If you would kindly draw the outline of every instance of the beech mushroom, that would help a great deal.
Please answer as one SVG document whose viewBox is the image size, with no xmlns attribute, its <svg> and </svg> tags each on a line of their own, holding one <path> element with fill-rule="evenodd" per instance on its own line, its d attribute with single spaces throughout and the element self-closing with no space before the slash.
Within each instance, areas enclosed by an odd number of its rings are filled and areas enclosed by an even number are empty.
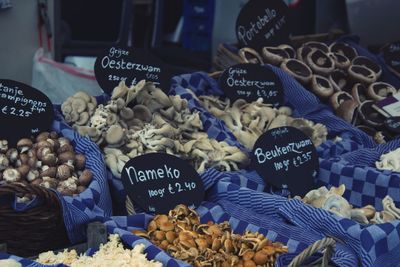
<svg viewBox="0 0 400 267">
<path fill-rule="evenodd" d="M 364 85 L 360 83 L 356 83 L 353 87 L 351 93 L 354 100 L 356 101 L 360 104 L 368 99 L 367 95 L 366 93 L 367 89 Z"/>
<path fill-rule="evenodd" d="M 329 98 L 334 92 L 334 90 L 330 81 L 324 77 L 319 75 L 313 75 L 312 78 L 311 84 L 313 93 L 319 97 L 325 99 Z"/>
<path fill-rule="evenodd" d="M 337 92 L 333 94 L 330 98 L 330 102 L 333 109 L 336 110 L 338 109 L 341 104 L 345 101 L 349 100 L 353 100 L 352 96 L 349 93 L 341 91 L 342 92 Z"/>
<path fill-rule="evenodd" d="M 330 52 L 337 54 L 340 54 L 344 56 L 350 60 L 350 61 L 354 59 L 358 54 L 356 50 L 354 48 L 347 44 L 342 42 L 335 42 L 331 44 L 329 48 Z"/>
<path fill-rule="evenodd" d="M 348 78 L 346 73 L 340 70 L 334 70 L 329 76 L 329 80 L 336 91 L 351 91 L 349 90 L 348 89 L 348 82 L 347 80 Z"/>
<path fill-rule="evenodd" d="M 383 82 L 376 82 L 371 84 L 370 84 L 367 90 L 367 95 L 373 100 L 377 101 L 382 100 L 391 95 L 395 94 L 397 91 L 393 86 L 387 83 Z"/>
<path fill-rule="evenodd" d="M 263 47 L 262 52 L 262 54 L 265 60 L 265 62 L 270 64 L 279 66 L 285 59 L 289 59 L 290 57 L 288 53 L 283 49 L 276 47 Z"/>
<path fill-rule="evenodd" d="M 307 84 L 311 81 L 312 77 L 312 72 L 310 68 L 307 65 L 300 61 L 295 59 L 289 59 L 284 61 L 281 65 L 281 69 L 285 71 L 291 75 L 302 84 Z"/>
<path fill-rule="evenodd" d="M 383 127 L 385 118 L 377 111 L 373 108 L 374 101 L 370 100 L 369 100 L 362 102 L 358 109 L 358 112 L 360 117 L 365 124 L 372 127 Z"/>
<path fill-rule="evenodd" d="M 348 70 L 349 76 L 353 81 L 358 82 L 365 84 L 369 84 L 375 82 L 377 79 L 377 77 L 375 73 L 370 69 L 364 66 L 358 65 L 351 65 Z"/>
<path fill-rule="evenodd" d="M 363 66 L 369 69 L 374 72 L 376 76 L 376 80 L 378 80 L 380 77 L 382 73 L 381 67 L 376 63 L 367 57 L 363 56 L 359 56 L 355 58 L 354 58 L 351 63 L 353 65 Z"/>
<path fill-rule="evenodd" d="M 315 50 L 308 54 L 305 61 L 307 64 L 315 73 L 323 75 L 328 75 L 333 71 L 335 66 L 333 61 L 331 57 L 330 57 L 322 51 L 318 49 Z"/>
</svg>

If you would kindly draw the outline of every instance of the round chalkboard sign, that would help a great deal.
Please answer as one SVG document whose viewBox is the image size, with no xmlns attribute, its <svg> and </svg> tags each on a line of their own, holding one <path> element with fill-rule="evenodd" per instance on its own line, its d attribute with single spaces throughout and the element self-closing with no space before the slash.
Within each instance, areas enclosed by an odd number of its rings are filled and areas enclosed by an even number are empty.
<svg viewBox="0 0 400 267">
<path fill-rule="evenodd" d="M 28 137 L 39 133 L 39 132 L 49 130 L 54 119 L 54 112 L 52 104 L 48 97 L 40 91 L 20 82 L 9 80 L 0 80 L 0 119 L 1 123 L 0 132 L 0 138 L 8 140 L 10 143 L 14 143 L 22 137 Z"/>
<path fill-rule="evenodd" d="M 134 203 L 146 211 L 152 213 L 166 213 L 180 203 L 193 208 L 199 206 L 204 198 L 205 190 L 201 179 L 199 175 L 189 163 L 173 155 L 157 153 L 150 153 L 133 158 L 128 161 L 123 169 L 121 178 L 125 189 L 128 195 Z"/>
<path fill-rule="evenodd" d="M 241 10 L 236 22 L 236 33 L 239 44 L 242 47 L 250 47 L 260 51 L 265 46 L 272 46 L 290 42 L 289 41 L 289 33 L 288 8 L 282 0 L 250 0 Z"/>
<path fill-rule="evenodd" d="M 306 193 L 315 188 L 315 180 L 318 174 L 319 168 L 319 163 L 316 149 L 310 138 L 301 131 L 293 127 L 278 127 L 270 130 L 261 135 L 256 142 L 253 149 L 251 157 L 251 162 L 253 167 L 257 172 L 266 182 L 278 188 L 286 188 L 294 195 L 304 196 Z"/>
<path fill-rule="evenodd" d="M 383 53 L 384 59 L 387 65 L 394 71 L 400 75 L 400 42 L 394 42 L 388 45 L 383 48 Z"/>
<path fill-rule="evenodd" d="M 105 93 L 110 95 L 113 90 L 121 81 L 125 81 L 126 85 L 129 86 L 137 84 L 139 81 L 144 80 L 152 82 L 157 86 L 161 88 L 169 88 L 171 78 L 177 73 L 175 73 L 154 56 L 144 50 L 113 46 L 97 57 L 94 68 L 96 80 Z"/>
<path fill-rule="evenodd" d="M 400 117 L 391 117 L 387 119 L 386 119 L 384 123 L 387 129 L 392 132 L 396 134 L 400 134 Z"/>
<path fill-rule="evenodd" d="M 259 98 L 263 98 L 264 103 L 272 104 L 275 106 L 279 106 L 283 104 L 284 97 L 282 84 L 278 76 L 268 68 L 255 64 L 238 64 L 225 70 L 219 79 L 219 86 L 224 92 L 226 96 L 232 100 L 243 99 L 249 102 L 255 101 Z"/>
</svg>

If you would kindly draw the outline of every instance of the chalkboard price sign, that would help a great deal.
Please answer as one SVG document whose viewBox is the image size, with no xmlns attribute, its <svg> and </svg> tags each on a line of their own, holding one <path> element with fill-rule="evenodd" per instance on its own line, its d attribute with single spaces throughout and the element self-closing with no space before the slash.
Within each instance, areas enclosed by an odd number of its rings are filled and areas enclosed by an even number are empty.
<svg viewBox="0 0 400 267">
<path fill-rule="evenodd" d="M 134 203 L 146 211 L 152 213 L 166 213 L 179 204 L 184 204 L 190 207 L 194 208 L 200 205 L 204 198 L 205 190 L 199 175 L 186 161 L 172 155 L 157 153 L 150 153 L 130 159 L 123 168 L 121 178 L 125 189 L 128 195 Z"/>
<path fill-rule="evenodd" d="M 400 42 L 394 42 L 384 47 L 383 51 L 383 55 L 386 63 L 390 68 L 400 76 Z"/>
<path fill-rule="evenodd" d="M 260 51 L 265 46 L 272 46 L 290 42 L 289 41 L 289 31 L 288 8 L 282 0 L 250 0 L 241 10 L 236 22 L 236 32 L 237 38 L 241 47 L 250 47 Z"/>
<path fill-rule="evenodd" d="M 252 166 L 257 172 L 266 182 L 278 188 L 287 188 L 291 192 L 292 196 L 297 195 L 303 196 L 309 191 L 315 188 L 315 180 L 317 176 L 319 168 L 319 163 L 316 150 L 311 140 L 301 131 L 293 127 L 278 127 L 270 130 L 261 135 L 254 145 L 251 157 Z"/>
<path fill-rule="evenodd" d="M 6 139 L 11 143 L 15 143 L 20 137 L 28 137 L 49 129 L 54 119 L 54 113 L 52 104 L 48 97 L 38 90 L 19 82 L 11 80 L 0 80 L 0 120 L 2 125 L 0 128 L 0 138 Z"/>
<path fill-rule="evenodd" d="M 386 128 L 392 132 L 398 134 L 400 134 L 400 117 L 391 117 L 387 119 L 386 118 L 384 125 L 385 123 Z"/>
<path fill-rule="evenodd" d="M 157 87 L 164 88 L 169 88 L 171 79 L 175 74 L 168 67 L 155 57 L 143 50 L 120 47 L 113 46 L 97 57 L 94 68 L 96 79 L 100 86 L 106 94 L 111 94 L 112 90 L 122 81 L 125 81 L 126 85 L 129 86 L 137 84 L 140 80 L 144 80 L 154 82 Z"/>
<path fill-rule="evenodd" d="M 256 64 L 238 64 L 225 70 L 219 79 L 219 86 L 224 92 L 226 96 L 232 100 L 243 99 L 249 102 L 255 101 L 259 98 L 263 98 L 264 103 L 272 104 L 275 106 L 279 106 L 283 104 L 284 97 L 282 85 L 280 79 L 269 69 Z"/>
</svg>

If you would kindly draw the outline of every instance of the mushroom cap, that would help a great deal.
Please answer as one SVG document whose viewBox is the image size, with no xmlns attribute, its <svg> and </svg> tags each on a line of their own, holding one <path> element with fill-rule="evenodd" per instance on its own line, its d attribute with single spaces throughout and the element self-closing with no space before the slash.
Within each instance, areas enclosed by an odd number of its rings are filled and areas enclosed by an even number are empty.
<svg viewBox="0 0 400 267">
<path fill-rule="evenodd" d="M 78 125 L 83 125 L 87 124 L 87 121 L 88 123 L 90 117 L 88 112 L 83 112 L 79 114 L 79 118 L 75 123 Z"/>
<path fill-rule="evenodd" d="M 283 49 L 276 47 L 263 47 L 262 50 L 262 54 L 265 60 L 265 62 L 274 65 L 280 65 L 285 59 L 289 59 L 290 57 L 288 53 Z"/>
<path fill-rule="evenodd" d="M 382 100 L 389 96 L 394 94 L 397 93 L 397 90 L 391 85 L 387 83 L 383 82 L 377 82 L 370 84 L 367 90 L 367 95 L 372 99 L 376 101 Z"/>
<path fill-rule="evenodd" d="M 309 47 L 314 50 L 318 49 L 319 50 L 320 50 L 325 53 L 327 53 L 329 52 L 329 48 L 325 43 L 314 41 L 310 41 L 305 43 L 302 45 Z"/>
<path fill-rule="evenodd" d="M 248 47 L 244 47 L 244 48 L 239 49 L 238 54 L 240 58 L 241 58 L 243 62 L 241 63 L 249 63 L 258 64 L 262 64 L 264 63 L 262 59 L 262 58 L 257 51 L 253 49 Z"/>
<path fill-rule="evenodd" d="M 352 89 L 351 95 L 352 94 L 354 100 L 358 102 L 360 104 L 368 99 L 367 95 L 366 93 L 367 89 L 364 85 L 360 83 L 355 83 Z"/>
<path fill-rule="evenodd" d="M 331 57 L 330 57 L 325 53 L 319 49 L 315 49 L 315 50 L 308 54 L 305 61 L 307 64 L 315 73 L 323 75 L 327 75 L 333 71 L 335 66 L 334 62 Z"/>
<path fill-rule="evenodd" d="M 330 81 L 326 78 L 322 76 L 316 74 L 312 76 L 311 84 L 312 88 L 312 92 L 319 97 L 325 99 L 330 97 L 334 92 L 333 86 L 332 85 Z"/>
<path fill-rule="evenodd" d="M 280 48 L 286 51 L 286 52 L 289 56 L 289 58 L 294 58 L 296 57 L 296 53 L 295 49 L 291 46 L 287 44 L 282 44 L 277 47 Z"/>
<path fill-rule="evenodd" d="M 281 67 L 282 69 L 291 75 L 297 80 L 303 84 L 307 84 L 311 81 L 312 77 L 312 70 L 304 63 L 299 60 L 293 59 L 289 59 L 282 62 Z"/>
<path fill-rule="evenodd" d="M 352 80 L 356 82 L 359 82 L 365 84 L 369 84 L 375 82 L 377 79 L 377 77 L 375 73 L 370 69 L 364 66 L 358 65 L 351 65 L 348 70 L 349 75 Z"/>
<path fill-rule="evenodd" d="M 352 96 L 348 93 L 346 92 L 341 91 L 334 93 L 330 98 L 330 103 L 333 109 L 336 110 L 339 108 L 340 104 L 347 100 L 353 100 Z"/>
<path fill-rule="evenodd" d="M 106 134 L 105 139 L 108 144 L 113 145 L 119 144 L 123 139 L 124 137 L 124 132 L 123 128 L 119 125 L 113 125 L 107 130 Z"/>
<path fill-rule="evenodd" d="M 20 181 L 21 177 L 21 175 L 18 171 L 17 169 L 12 168 L 8 168 L 3 171 L 3 180 L 7 181 L 8 182 L 16 182 Z"/>
<path fill-rule="evenodd" d="M 329 79 L 332 84 L 333 88 L 337 91 L 347 91 L 350 93 L 349 87 L 348 84 L 348 76 L 346 72 L 339 70 L 335 70 L 329 75 Z"/>
<path fill-rule="evenodd" d="M 358 55 L 357 51 L 354 48 L 347 44 L 342 42 L 333 42 L 329 47 L 330 52 L 340 54 L 348 58 L 350 61 Z"/>
<path fill-rule="evenodd" d="M 350 123 L 354 123 L 356 119 L 358 105 L 359 105 L 357 101 L 353 100 L 347 100 L 341 103 L 336 111 L 336 114 L 340 117 L 346 121 Z"/>
<path fill-rule="evenodd" d="M 44 170 L 40 173 L 40 177 L 42 177 L 42 178 L 47 176 L 48 177 L 55 178 L 57 173 L 57 167 L 50 167 Z"/>
<path fill-rule="evenodd" d="M 361 119 L 367 125 L 371 127 L 380 127 L 384 125 L 385 117 L 373 108 L 374 101 L 369 100 L 362 102 L 358 109 L 359 114 Z"/>
<path fill-rule="evenodd" d="M 350 65 L 351 63 L 349 59 L 345 56 L 341 54 L 335 53 L 329 53 L 329 55 L 333 60 L 335 64 L 335 67 L 341 69 L 347 69 Z"/>
<path fill-rule="evenodd" d="M 126 121 L 132 119 L 134 117 L 134 113 L 132 109 L 127 107 L 123 107 L 125 108 L 122 108 L 119 114 L 122 119 Z"/>
<path fill-rule="evenodd" d="M 72 151 L 67 151 L 65 152 L 64 152 L 58 155 L 58 159 L 61 164 L 64 163 L 68 163 L 66 162 L 72 161 L 72 163 L 75 159 L 75 153 Z"/>
<path fill-rule="evenodd" d="M 83 170 L 85 167 L 86 162 L 86 158 L 85 155 L 81 154 L 79 154 L 79 153 L 75 155 L 75 166 L 77 170 Z"/>
<path fill-rule="evenodd" d="M 93 173 L 89 170 L 87 169 L 82 172 L 82 173 L 79 177 L 79 185 L 84 186 L 85 186 L 85 187 L 89 185 L 93 177 Z"/>
<path fill-rule="evenodd" d="M 76 98 L 82 99 L 86 102 L 89 103 L 87 102 L 91 102 L 91 96 L 86 93 L 87 92 L 80 91 L 76 93 L 75 93 L 73 97 Z"/>
<path fill-rule="evenodd" d="M 313 51 L 315 50 L 308 46 L 304 46 L 304 45 L 300 47 L 297 50 L 297 59 L 304 62 L 306 59 L 308 55 L 309 54 Z"/>
<path fill-rule="evenodd" d="M 376 74 L 378 80 L 380 78 L 382 71 L 380 66 L 376 63 L 367 57 L 363 56 L 358 56 L 354 58 L 351 63 L 353 65 L 363 66 L 371 70 Z"/>
<path fill-rule="evenodd" d="M 25 148 L 32 148 L 33 144 L 32 140 L 28 138 L 24 138 L 20 139 L 17 143 L 17 147 L 18 149 Z"/>
<path fill-rule="evenodd" d="M 144 122 L 150 122 L 152 118 L 152 114 L 150 110 L 144 105 L 138 104 L 139 105 L 135 105 L 132 109 L 134 114 L 135 119 L 138 119 Z"/>
<path fill-rule="evenodd" d="M 65 164 L 64 164 L 57 166 L 57 171 L 56 178 L 58 178 L 60 180 L 65 180 L 71 177 L 71 170 L 69 166 Z"/>
<path fill-rule="evenodd" d="M 74 111 L 79 114 L 80 113 L 86 110 L 87 104 L 84 99 L 80 98 L 74 98 L 71 100 L 71 104 L 73 111 Z"/>
</svg>

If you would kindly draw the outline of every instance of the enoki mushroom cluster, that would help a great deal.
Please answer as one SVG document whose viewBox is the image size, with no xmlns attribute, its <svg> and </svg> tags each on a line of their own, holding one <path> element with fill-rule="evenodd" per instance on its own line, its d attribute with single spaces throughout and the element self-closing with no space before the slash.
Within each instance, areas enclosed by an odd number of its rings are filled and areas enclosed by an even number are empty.
<svg viewBox="0 0 400 267">
<path fill-rule="evenodd" d="M 98 105 L 94 99 L 84 93 L 80 92 L 66 100 L 62 105 L 62 111 L 66 119 L 80 134 L 88 136 L 101 147 L 105 155 L 106 164 L 116 177 L 120 177 L 123 166 L 131 158 L 151 152 L 160 152 L 176 155 L 191 162 L 198 172 L 202 172 L 207 168 L 216 168 L 220 170 L 237 170 L 239 166 L 248 164 L 248 156 L 239 149 L 224 142 L 219 142 L 208 137 L 207 133 L 202 132 L 203 126 L 198 112 L 189 110 L 187 101 L 177 96 L 168 96 L 160 89 L 155 87 L 153 83 L 141 81 L 136 86 L 127 87 L 123 81 L 113 90 L 111 100 L 104 104 Z"/>
<path fill-rule="evenodd" d="M 217 224 L 210 222 L 201 225 L 199 217 L 195 211 L 183 205 L 178 205 L 175 209 L 171 210 L 168 215 L 158 215 L 150 222 L 146 231 L 133 230 L 133 233 L 146 238 L 178 259 L 183 260 L 197 267 L 210 266 L 220 267 L 261 266 L 275 266 L 276 258 L 281 254 L 288 252 L 288 248 L 280 243 L 274 243 L 266 238 L 263 234 L 247 232 L 242 235 L 233 233 L 228 222 Z"/>
</svg>

